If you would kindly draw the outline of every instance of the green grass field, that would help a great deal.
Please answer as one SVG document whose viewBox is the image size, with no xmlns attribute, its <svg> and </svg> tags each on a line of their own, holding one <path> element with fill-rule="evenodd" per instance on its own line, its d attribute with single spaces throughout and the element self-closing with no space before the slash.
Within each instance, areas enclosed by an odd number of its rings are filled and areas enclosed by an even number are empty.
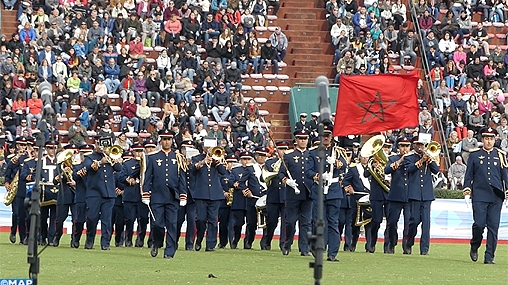
<svg viewBox="0 0 508 285">
<path fill-rule="evenodd" d="M 41 270 L 38 284 L 274 284 L 313 284 L 313 270 L 307 266 L 313 257 L 300 257 L 295 247 L 289 256 L 282 256 L 279 250 L 260 251 L 255 244 L 255 250 L 234 250 L 228 249 L 209 252 L 178 251 L 174 259 L 168 260 L 162 258 L 162 250 L 157 258 L 150 257 L 148 248 L 113 248 L 109 251 L 101 251 L 98 246 L 100 237 L 97 236 L 95 250 L 73 249 L 69 247 L 69 236 L 64 236 L 59 248 L 48 247 L 41 256 Z M 379 251 L 383 244 L 378 244 L 378 252 L 371 254 L 359 251 L 353 253 L 339 252 L 340 263 L 325 262 L 322 284 L 464 284 L 508 284 L 508 245 L 499 245 L 496 254 L 496 265 L 486 265 L 482 264 L 484 246 L 480 250 L 480 260 L 476 264 L 469 260 L 469 244 L 431 244 L 430 255 L 424 257 L 417 254 L 403 256 L 400 244 L 395 255 L 386 255 Z M 28 276 L 28 265 L 26 261 L 26 246 L 8 243 L 8 234 L 4 233 L 0 235 L 0 278 L 18 278 Z M 217 278 L 207 278 L 210 273 L 214 274 Z M 417 244 L 412 252 L 419 252 Z M 363 249 L 363 242 L 356 248 Z"/>
</svg>

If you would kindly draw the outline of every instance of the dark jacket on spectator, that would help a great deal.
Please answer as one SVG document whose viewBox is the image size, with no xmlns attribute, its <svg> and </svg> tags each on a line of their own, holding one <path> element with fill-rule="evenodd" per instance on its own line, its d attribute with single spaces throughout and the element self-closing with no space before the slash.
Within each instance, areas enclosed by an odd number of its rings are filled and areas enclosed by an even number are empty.
<svg viewBox="0 0 508 285">
<path fill-rule="evenodd" d="M 97 99 L 95 98 L 91 99 L 87 97 L 87 99 L 86 97 L 82 103 L 82 105 L 87 107 L 90 116 L 91 115 L 95 115 L 97 112 L 97 108 L 98 104 L 97 103 Z"/>
<path fill-rule="evenodd" d="M 484 77 L 483 66 L 480 64 L 469 64 L 466 69 L 467 77 L 470 78 L 478 78 L 482 79 Z"/>
<path fill-rule="evenodd" d="M 182 58 L 181 62 L 181 66 L 182 70 L 188 69 L 192 69 L 196 70 L 197 66 L 197 60 L 193 57 L 188 57 L 186 56 Z"/>
<path fill-rule="evenodd" d="M 265 45 L 264 44 L 261 48 L 261 59 L 264 59 L 271 60 L 276 58 L 276 53 L 277 55 L 276 49 L 272 46 L 269 47 Z"/>
<path fill-rule="evenodd" d="M 145 87 L 146 85 L 147 91 L 154 92 L 160 92 L 160 83 L 161 83 L 160 79 L 156 78 L 154 79 L 156 80 L 152 80 L 151 77 L 148 77 L 146 80 Z"/>
<path fill-rule="evenodd" d="M 231 118 L 230 121 L 231 122 L 232 130 L 235 133 L 245 133 L 246 131 L 246 118 L 243 116 L 239 116 L 241 117 L 234 116 L 236 117 Z"/>
<path fill-rule="evenodd" d="M 221 53 L 220 46 L 217 42 L 217 44 L 214 48 L 212 42 L 208 42 L 206 46 L 206 50 L 208 57 L 216 58 L 220 58 L 221 57 Z"/>
<path fill-rule="evenodd" d="M 98 66 L 94 64 L 92 67 L 92 79 L 93 77 L 96 81 L 97 80 L 99 75 L 103 75 L 104 73 L 104 67 L 102 65 Z"/>
<path fill-rule="evenodd" d="M 189 105 L 188 112 L 189 116 L 194 116 L 197 108 L 197 106 L 196 102 L 191 102 Z M 206 105 L 202 102 L 200 102 L 199 107 L 200 111 L 203 117 L 208 115 L 208 111 Z"/>
<path fill-rule="evenodd" d="M 230 103 L 230 97 L 229 93 L 225 91 L 222 93 L 221 94 L 218 90 L 214 95 L 212 106 L 217 107 L 221 106 L 228 107 L 229 107 Z"/>
<path fill-rule="evenodd" d="M 198 84 L 202 82 L 203 82 L 207 75 L 208 75 L 212 78 L 214 74 L 213 75 L 213 71 L 211 68 L 207 68 L 205 71 L 201 66 L 196 72 L 196 81 Z"/>
<path fill-rule="evenodd" d="M 227 68 L 225 72 L 225 82 L 229 83 L 233 82 L 237 83 L 241 82 L 241 71 L 237 68 Z"/>
</svg>

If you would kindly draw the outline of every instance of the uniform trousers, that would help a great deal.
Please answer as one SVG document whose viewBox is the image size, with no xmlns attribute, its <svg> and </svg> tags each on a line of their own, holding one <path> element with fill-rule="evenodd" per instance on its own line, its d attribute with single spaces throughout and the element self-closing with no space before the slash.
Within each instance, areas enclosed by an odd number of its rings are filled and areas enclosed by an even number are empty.
<svg viewBox="0 0 508 285">
<path fill-rule="evenodd" d="M 262 241 L 261 240 L 263 246 L 270 246 L 277 226 L 279 221 L 279 216 L 281 219 L 281 223 L 279 237 L 279 249 L 284 245 L 284 240 L 286 227 L 285 226 L 286 222 L 285 213 L 285 203 L 267 203 L 266 212 L 267 216 L 266 229 L 263 236 Z"/>
<path fill-rule="evenodd" d="M 95 239 L 98 221 L 101 220 L 101 246 L 106 247 L 110 245 L 110 241 L 112 232 L 112 224 L 111 226 L 113 207 L 114 209 L 115 198 L 89 197 L 86 200 L 87 209 L 86 218 L 87 234 L 86 243 L 93 246 Z"/>
<path fill-rule="evenodd" d="M 63 225 L 68 216 L 69 210 L 71 211 L 71 215 L 72 219 L 75 216 L 74 209 L 75 211 L 74 204 L 63 204 L 61 205 L 57 205 L 57 215 L 56 222 L 55 235 L 54 239 L 58 242 L 59 242 L 61 237 L 63 234 Z"/>
<path fill-rule="evenodd" d="M 141 247 L 143 247 L 148 225 L 150 219 L 150 215 L 149 211 L 148 206 L 140 201 L 139 203 L 138 201 L 138 214 L 139 212 L 138 221 L 136 245 L 136 246 Z M 150 237 L 149 239 L 149 244 L 150 242 Z"/>
<path fill-rule="evenodd" d="M 371 236 L 371 248 L 375 250 L 375 247 L 377 242 L 379 229 L 384 217 L 388 217 L 389 208 L 389 204 L 387 200 L 381 201 L 372 200 L 374 201 L 370 201 L 372 210 L 372 218 L 371 225 L 372 223 Z M 389 236 L 388 227 L 385 227 L 384 236 L 384 252 L 388 251 L 389 241 Z"/>
<path fill-rule="evenodd" d="M 233 209 L 231 211 L 233 218 L 233 226 L 234 238 L 232 244 L 236 246 L 241 238 L 241 233 L 243 225 L 247 222 L 244 241 L 244 246 L 251 246 L 254 239 L 257 226 L 257 214 L 255 206 L 251 205 L 247 206 L 247 210 L 239 210 Z"/>
<path fill-rule="evenodd" d="M 231 213 L 231 207 L 229 206 L 224 206 L 219 208 L 219 214 L 218 218 L 219 224 L 219 243 L 220 247 L 225 247 L 228 243 L 229 242 L 231 244 L 234 238 L 233 223 L 233 219 Z"/>
<path fill-rule="evenodd" d="M 284 249 L 290 250 L 294 240 L 295 228 L 296 224 L 297 219 L 299 223 L 299 237 L 298 241 L 299 251 L 302 253 L 306 253 L 310 252 L 310 248 L 308 242 L 308 233 L 311 229 L 312 201 L 313 200 L 308 199 L 306 200 L 286 200 L 285 206 L 286 224 L 286 229 L 284 241 Z"/>
<path fill-rule="evenodd" d="M 339 232 L 341 236 L 344 235 L 344 251 L 349 251 L 351 247 L 352 239 L 352 228 L 354 209 L 352 208 L 342 208 L 340 209 L 339 220 Z"/>
<path fill-rule="evenodd" d="M 194 239 L 196 236 L 196 215 L 197 217 L 196 208 L 196 203 L 191 203 L 184 206 L 180 206 L 178 210 L 177 233 L 177 244 L 181 234 L 181 229 L 184 221 L 187 221 L 186 225 L 185 246 L 185 250 L 192 250 L 194 245 Z"/>
<path fill-rule="evenodd" d="M 13 204 L 13 210 L 14 208 L 16 214 L 18 231 L 20 239 L 20 242 L 23 242 L 26 237 L 27 239 L 27 231 L 29 228 L 28 229 L 27 225 L 29 221 L 27 221 L 27 213 L 24 206 L 24 197 L 20 197 L 16 196 L 14 199 Z"/>
<path fill-rule="evenodd" d="M 323 215 L 324 219 L 324 226 L 325 230 L 324 235 L 324 243 L 327 247 L 328 253 L 328 257 L 335 257 L 338 253 L 340 246 L 339 218 L 340 214 L 340 209 L 341 199 L 332 199 L 324 201 Z M 317 199 L 313 203 L 312 219 L 313 231 L 315 233 L 315 228 L 317 220 Z"/>
<path fill-rule="evenodd" d="M 18 223 L 18 219 L 17 212 L 14 206 L 16 206 L 13 204 L 15 203 L 11 204 L 12 211 L 11 220 L 11 225 L 10 234 L 15 236 L 17 231 Z"/>
<path fill-rule="evenodd" d="M 156 204 L 152 203 L 151 206 L 155 218 L 152 229 L 153 245 L 157 248 L 161 248 L 163 244 L 164 238 L 165 233 L 166 235 L 166 245 L 164 251 L 164 255 L 174 257 L 177 248 L 177 244 L 176 240 L 177 236 L 177 218 L 179 205 L 179 201 L 170 195 L 172 200 L 168 203 L 162 204 L 158 203 Z"/>
<path fill-rule="evenodd" d="M 390 246 L 395 247 L 398 242 L 398 220 L 399 222 L 401 212 L 403 211 L 404 220 L 403 237 L 402 242 L 403 248 L 406 244 L 406 238 L 409 229 L 410 209 L 409 202 L 400 202 L 390 201 L 389 211 L 387 221 L 388 234 Z"/>
<path fill-rule="evenodd" d="M 218 214 L 221 201 L 219 200 L 214 201 L 210 200 L 204 200 L 196 199 L 195 201 L 197 218 L 196 221 L 196 227 L 197 231 L 196 244 L 201 244 L 204 237 L 206 230 L 206 249 L 214 249 L 217 243 L 218 219 Z"/>
<path fill-rule="evenodd" d="M 410 216 L 408 233 L 406 238 L 407 242 L 407 246 L 413 246 L 418 226 L 421 223 L 422 232 L 420 240 L 420 253 L 426 253 L 429 251 L 430 243 L 430 217 L 431 205 L 432 201 L 420 201 L 410 200 L 410 210 L 411 214 Z"/>
<path fill-rule="evenodd" d="M 84 224 L 86 220 L 86 203 L 80 202 L 73 204 L 74 209 L 73 212 L 73 234 L 72 241 L 80 243 L 79 242 L 84 228 Z"/>
<path fill-rule="evenodd" d="M 124 236 L 125 232 L 125 212 L 123 204 L 121 205 L 116 204 L 113 208 L 112 215 L 112 225 L 114 229 L 115 235 L 115 246 L 121 246 L 123 245 L 125 240 Z"/>
<path fill-rule="evenodd" d="M 40 232 L 40 238 L 43 242 L 43 240 L 47 240 L 49 242 L 53 242 L 53 239 L 55 235 L 56 220 L 57 216 L 56 205 L 47 205 L 49 206 L 45 206 L 41 207 L 40 224 L 41 225 Z M 49 218 L 49 223 L 48 221 Z"/>
<path fill-rule="evenodd" d="M 498 239 L 498 232 L 501 214 L 501 210 L 503 204 L 501 199 L 496 198 L 496 202 L 475 202 L 474 199 L 472 203 L 473 211 L 473 216 L 474 222 L 472 226 L 472 238 L 470 242 L 472 249 L 478 249 L 481 245 L 484 229 L 487 228 L 487 237 L 486 250 L 484 254 L 484 261 L 493 261 Z"/>
</svg>

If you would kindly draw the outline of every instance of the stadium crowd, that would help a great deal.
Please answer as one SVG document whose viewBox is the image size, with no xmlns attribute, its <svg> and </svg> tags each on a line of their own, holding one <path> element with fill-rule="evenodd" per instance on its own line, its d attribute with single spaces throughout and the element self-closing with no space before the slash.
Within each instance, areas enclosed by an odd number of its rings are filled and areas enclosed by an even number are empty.
<svg viewBox="0 0 508 285">
<path fill-rule="evenodd" d="M 495 37 L 503 44 L 507 36 L 505 24 L 508 23 L 508 3 L 504 1 L 434 1 L 421 0 L 413 2 L 409 8 L 399 0 L 394 2 L 363 1 L 363 7 L 355 0 L 338 1 L 329 0 L 325 7 L 332 41 L 335 51 L 333 63 L 337 71 L 334 83 L 339 83 L 342 75 L 393 73 L 399 69 L 413 70 L 418 53 L 431 71 L 425 77 L 431 84 L 431 89 L 425 87 L 423 80 L 418 83 L 418 95 L 420 103 L 419 126 L 402 130 L 398 134 L 410 137 L 419 133 L 429 133 L 434 135 L 434 120 L 438 120 L 442 123 L 453 169 L 449 174 L 450 181 L 461 181 L 465 173 L 465 167 L 470 151 L 479 147 L 479 130 L 486 126 L 496 127 L 499 133 L 495 145 L 508 152 L 508 128 L 504 103 L 508 80 L 507 72 L 508 58 L 506 46 L 490 44 Z M 417 23 L 412 23 L 406 18 L 411 11 L 416 14 Z M 472 22 L 472 16 L 479 13 L 480 22 Z M 392 59 L 400 59 L 400 65 L 393 64 Z M 430 96 L 434 96 L 435 106 L 432 106 Z M 423 68 L 425 63 L 417 66 Z M 464 159 L 456 160 L 456 156 Z"/>
<path fill-rule="evenodd" d="M 119 139 L 130 144 L 134 134 L 127 139 L 124 134 L 147 133 L 151 124 L 155 127 L 151 138 L 156 138 L 158 129 L 171 129 L 176 131 L 177 144 L 187 138 L 216 137 L 226 145 L 232 147 L 238 143 L 266 146 L 259 118 L 258 104 L 252 99 L 245 103 L 242 91 L 242 74 L 269 72 L 277 73 L 286 53 L 288 39 L 278 26 L 267 29 L 269 17 L 278 13 L 279 0 L 205 1 L 163 1 L 159 0 L 141 1 L 51 1 L 3 1 L 7 10 L 16 7 L 19 31 L 9 36 L 1 35 L 0 46 L 0 90 L 2 129 L 10 131 L 6 138 L 8 142 L 38 126 L 44 106 L 50 104 L 54 109 L 59 120 L 72 122 L 68 132 L 70 142 L 79 145 L 84 144 L 87 136 L 86 131 L 120 134 Z M 80 105 L 76 118 L 68 118 L 67 108 Z M 38 86 L 43 82 L 52 83 L 51 93 L 45 93 Z M 267 39 L 257 39 L 257 30 L 265 31 Z M 111 103 L 110 98 L 119 98 L 117 105 Z M 112 127 L 114 122 L 120 123 L 119 130 Z M 155 112 L 153 107 L 161 107 L 162 112 Z M 152 58 L 153 50 L 159 55 Z M 122 114 L 113 116 L 115 110 Z"/>
</svg>

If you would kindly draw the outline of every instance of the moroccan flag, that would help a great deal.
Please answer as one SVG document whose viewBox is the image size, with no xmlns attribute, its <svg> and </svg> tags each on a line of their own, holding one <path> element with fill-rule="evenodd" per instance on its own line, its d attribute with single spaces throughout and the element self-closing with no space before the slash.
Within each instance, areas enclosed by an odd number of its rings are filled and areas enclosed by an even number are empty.
<svg viewBox="0 0 508 285">
<path fill-rule="evenodd" d="M 374 133 L 394 129 L 400 129 L 405 127 L 418 125 L 418 121 L 419 107 L 417 99 L 417 84 L 419 77 L 416 71 L 406 74 L 386 74 L 358 76 L 341 76 L 337 102 L 333 136 L 360 135 Z"/>
</svg>

